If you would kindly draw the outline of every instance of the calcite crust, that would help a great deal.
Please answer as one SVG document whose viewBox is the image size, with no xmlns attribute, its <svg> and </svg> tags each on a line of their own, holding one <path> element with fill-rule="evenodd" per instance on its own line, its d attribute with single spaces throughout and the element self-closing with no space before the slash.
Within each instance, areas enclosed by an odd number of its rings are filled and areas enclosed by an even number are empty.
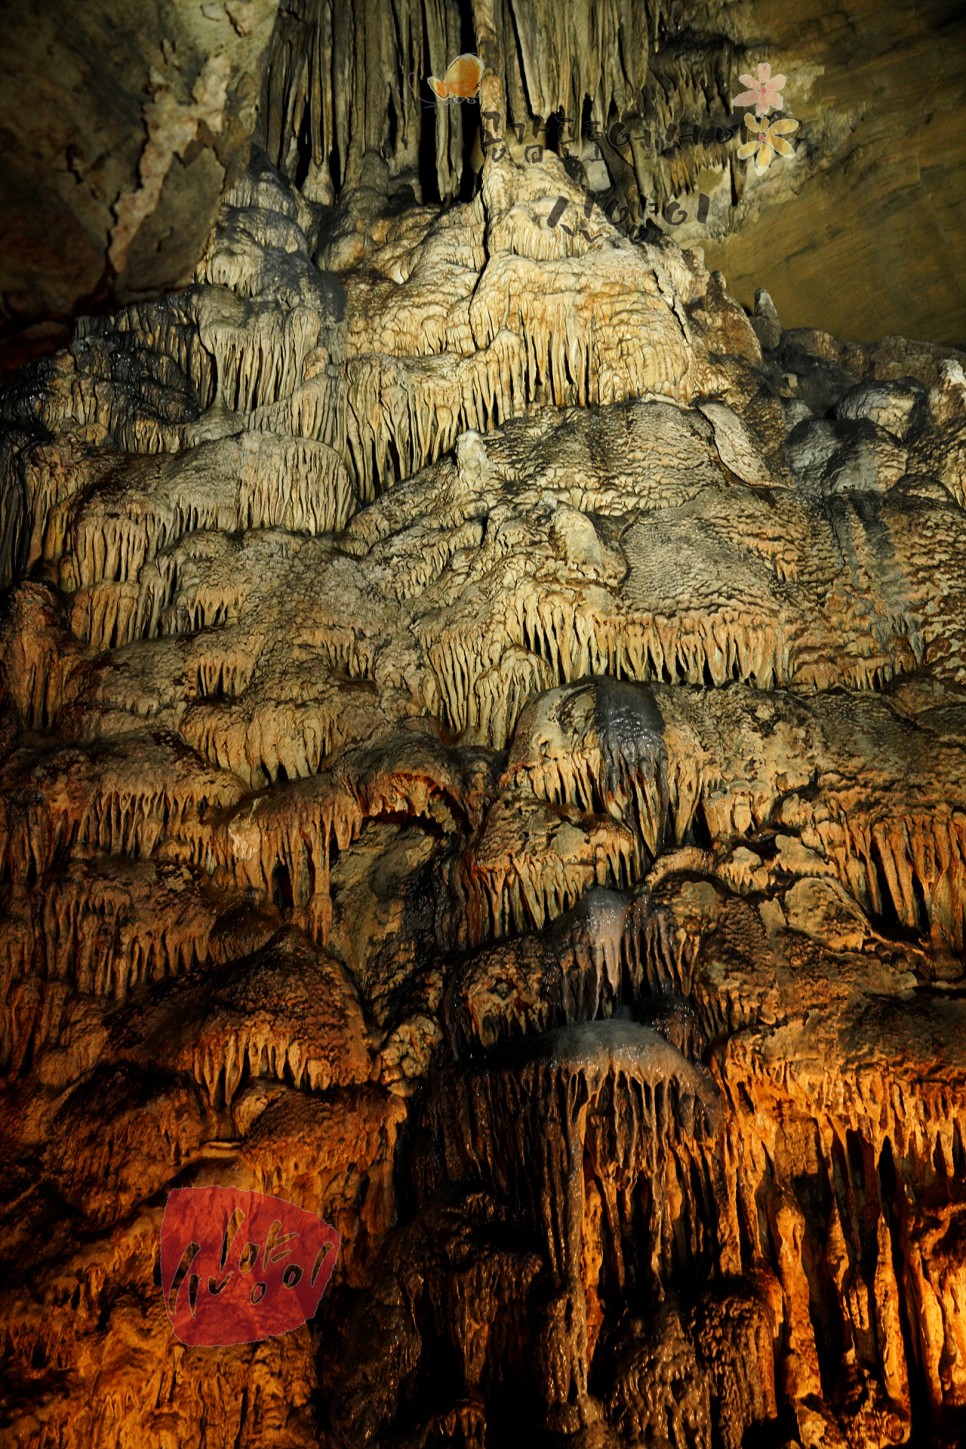
<svg viewBox="0 0 966 1449">
<path fill-rule="evenodd" d="M 359 130 L 369 119 L 295 65 L 295 35 L 327 47 L 331 6 L 288 5 L 273 43 L 266 145 L 230 193 L 189 288 L 79 324 L 73 345 L 22 374 L 0 398 L 0 923 L 4 1356 L 12 1369 L 0 1434 L 21 1446 L 360 1445 L 802 1446 L 958 1445 L 966 1415 L 966 357 L 952 348 L 893 340 L 865 347 L 782 326 L 764 303 L 755 327 L 697 251 L 627 238 L 596 211 L 582 235 L 547 227 L 554 197 L 581 189 L 559 156 L 486 158 L 472 199 L 435 204 L 396 188 L 417 124 L 406 100 L 391 168 Z M 321 1216 L 341 1235 L 340 1257 L 316 1318 L 282 1339 L 193 1351 L 173 1338 L 161 1297 L 158 1236 L 169 1191 L 211 1184 L 273 1194 Z M 311 185 L 294 185 L 286 136 L 307 105 Z M 450 120 L 440 121 L 435 166 L 444 179 L 462 156 Z M 631 60 L 606 83 L 621 103 L 644 82 Z M 481 56 L 499 40 L 494 7 L 480 6 Z M 647 45 L 645 13 L 626 24 Z"/>
</svg>

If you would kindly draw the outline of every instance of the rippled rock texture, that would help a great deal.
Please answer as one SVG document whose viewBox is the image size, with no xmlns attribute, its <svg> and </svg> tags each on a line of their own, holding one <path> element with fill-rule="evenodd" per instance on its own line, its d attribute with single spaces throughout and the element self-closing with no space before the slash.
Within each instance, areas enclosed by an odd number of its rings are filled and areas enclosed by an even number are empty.
<svg viewBox="0 0 966 1449">
<path fill-rule="evenodd" d="M 582 180 L 558 158 L 488 154 L 469 198 L 418 202 L 364 110 L 340 111 L 339 81 L 313 95 L 302 191 L 276 96 L 248 171 L 229 194 L 191 287 L 79 325 L 73 345 L 20 375 L 4 395 L 0 497 L 0 971 L 2 975 L 4 1442 L 27 1446 L 549 1446 L 705 1449 L 961 1444 L 966 1427 L 966 357 L 949 347 L 893 339 L 865 347 L 782 326 L 767 296 L 750 320 L 696 251 L 623 235 L 596 209 L 569 233 L 546 222 L 561 193 L 583 214 Z M 173 1337 L 160 1293 L 159 1232 L 171 1189 L 212 1184 L 276 1194 L 332 1223 L 343 1243 L 318 1315 L 295 1333 L 229 1348 L 187 1348 Z M 475 11 L 480 55 L 501 54 L 503 12 Z M 491 70 L 479 101 L 505 115 L 514 88 Z M 294 5 L 273 43 L 274 75 L 299 37 Z M 438 76 L 461 42 L 442 27 L 429 60 Z M 436 135 L 472 114 L 441 107 Z M 440 176 L 464 154 L 437 145 Z"/>
</svg>

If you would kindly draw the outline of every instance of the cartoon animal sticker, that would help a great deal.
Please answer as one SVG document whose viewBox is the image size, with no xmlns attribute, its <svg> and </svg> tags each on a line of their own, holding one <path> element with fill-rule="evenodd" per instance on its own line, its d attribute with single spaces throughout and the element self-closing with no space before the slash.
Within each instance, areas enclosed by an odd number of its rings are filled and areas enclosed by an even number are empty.
<svg viewBox="0 0 966 1449">
<path fill-rule="evenodd" d="M 464 101 L 473 99 L 477 96 L 484 68 L 478 57 L 472 53 L 465 53 L 458 56 L 448 67 L 442 80 L 434 76 L 429 76 L 428 83 L 438 99 Z"/>
</svg>

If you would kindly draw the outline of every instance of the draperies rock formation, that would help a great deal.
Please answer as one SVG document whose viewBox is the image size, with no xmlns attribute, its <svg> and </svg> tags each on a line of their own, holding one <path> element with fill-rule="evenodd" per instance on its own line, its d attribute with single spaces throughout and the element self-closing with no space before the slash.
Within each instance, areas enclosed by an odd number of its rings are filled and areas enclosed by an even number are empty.
<svg viewBox="0 0 966 1449">
<path fill-rule="evenodd" d="M 966 1425 L 966 754 L 966 357 L 952 348 L 893 339 L 866 347 L 783 326 L 766 296 L 749 319 L 695 250 L 628 240 L 596 211 L 573 236 L 545 224 L 558 193 L 582 207 L 581 185 L 556 156 L 486 158 L 478 193 L 446 204 L 404 198 L 365 126 L 332 174 L 301 190 L 257 148 L 187 291 L 81 324 L 72 346 L 25 371 L 3 395 L 0 861 L 3 1095 L 3 1441 L 23 1445 L 482 1446 L 870 1446 L 961 1443 Z M 212 1183 L 274 1193 L 324 1217 L 343 1237 L 334 1276 L 312 1324 L 256 1345 L 188 1350 L 173 1337 L 160 1295 L 159 1228 L 170 1189 Z"/>
<path fill-rule="evenodd" d="M 202 251 L 221 195 L 244 166 L 260 100 L 260 131 L 274 163 L 313 199 L 329 203 L 364 179 L 367 155 L 385 158 L 397 191 L 430 202 L 470 196 L 482 159 L 476 106 L 437 105 L 426 77 L 443 74 L 458 52 L 480 49 L 503 89 L 484 106 L 521 158 L 544 146 L 568 156 L 605 203 L 614 197 L 683 244 L 707 245 L 709 265 L 727 273 L 733 295 L 750 308 L 756 288 L 769 287 L 786 322 L 858 337 L 893 333 L 963 343 L 966 338 L 966 289 L 950 261 L 966 243 L 961 197 L 966 153 L 966 18 L 957 0 L 844 0 L 832 10 L 823 0 L 802 0 L 790 10 L 759 0 L 604 0 L 553 7 L 540 0 L 437 0 L 431 5 L 360 0 L 142 0 L 135 12 L 119 0 L 10 0 L 0 13 L 0 122 L 8 156 L 0 180 L 0 381 L 29 358 L 67 343 L 73 319 L 187 284 Z M 763 62 L 786 76 L 783 105 L 797 124 L 793 151 L 760 175 L 738 157 L 742 113 L 738 77 Z"/>
<path fill-rule="evenodd" d="M 749 307 L 762 285 L 772 291 L 788 326 L 817 326 L 858 338 L 893 333 L 966 343 L 966 284 L 951 260 L 966 244 L 966 221 L 961 203 L 966 148 L 966 15 L 957 0 L 843 0 L 799 0 L 793 8 L 756 0 L 605 0 L 554 6 L 539 0 L 441 0 L 420 8 L 395 0 L 373 9 L 362 0 L 286 0 L 267 59 L 266 140 L 273 161 L 320 200 L 331 201 L 345 183 L 357 184 L 366 151 L 384 155 L 396 184 L 425 200 L 466 196 L 481 156 L 465 143 L 477 127 L 461 105 L 436 106 L 425 76 L 440 75 L 458 51 L 477 50 L 502 86 L 482 102 L 490 132 L 502 133 L 522 161 L 545 145 L 586 169 L 588 184 L 606 203 L 611 185 L 635 217 L 646 218 L 682 243 L 707 245 L 710 265 L 727 273 L 733 295 Z M 794 156 L 776 156 L 761 174 L 737 155 L 749 133 L 734 99 L 747 89 L 738 78 L 764 62 L 785 78 L 780 105 L 799 124 L 791 136 Z"/>
</svg>

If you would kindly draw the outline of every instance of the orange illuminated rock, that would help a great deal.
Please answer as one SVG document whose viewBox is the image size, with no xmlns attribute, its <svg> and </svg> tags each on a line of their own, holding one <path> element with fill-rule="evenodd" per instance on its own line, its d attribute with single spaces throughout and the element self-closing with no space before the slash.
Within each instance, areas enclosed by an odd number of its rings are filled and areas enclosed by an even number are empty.
<svg viewBox="0 0 966 1449">
<path fill-rule="evenodd" d="M 966 376 L 961 352 L 898 338 L 865 347 L 783 328 L 770 302 L 751 321 L 695 252 L 618 233 L 598 207 L 572 235 L 545 224 L 558 195 L 582 207 L 584 160 L 486 155 L 476 191 L 431 204 L 427 176 L 452 177 L 455 107 L 434 106 L 435 148 L 416 169 L 423 201 L 399 189 L 419 131 L 405 74 L 429 62 L 463 100 L 475 75 L 486 111 L 560 100 L 528 28 L 505 75 L 494 7 L 474 6 L 481 73 L 443 70 L 466 37 L 386 11 L 342 73 L 318 77 L 330 21 L 345 45 L 351 8 L 297 1 L 280 12 L 265 104 L 269 144 L 229 194 L 189 288 L 82 322 L 71 345 L 20 376 L 0 401 L 0 1021 L 4 1398 L 0 1438 L 36 1449 L 181 1444 L 419 1449 L 441 1444 L 700 1449 L 960 1443 L 966 1399 L 966 976 Z M 619 111 L 640 90 L 659 23 L 640 14 L 595 86 Z M 372 128 L 395 47 L 392 141 Z M 245 5 L 227 0 L 210 23 L 243 26 Z M 588 34 L 579 64 L 598 66 L 601 38 Z M 561 56 L 573 42 L 571 11 L 560 19 Z M 273 1258 L 291 1232 L 305 1251 Z"/>
</svg>

